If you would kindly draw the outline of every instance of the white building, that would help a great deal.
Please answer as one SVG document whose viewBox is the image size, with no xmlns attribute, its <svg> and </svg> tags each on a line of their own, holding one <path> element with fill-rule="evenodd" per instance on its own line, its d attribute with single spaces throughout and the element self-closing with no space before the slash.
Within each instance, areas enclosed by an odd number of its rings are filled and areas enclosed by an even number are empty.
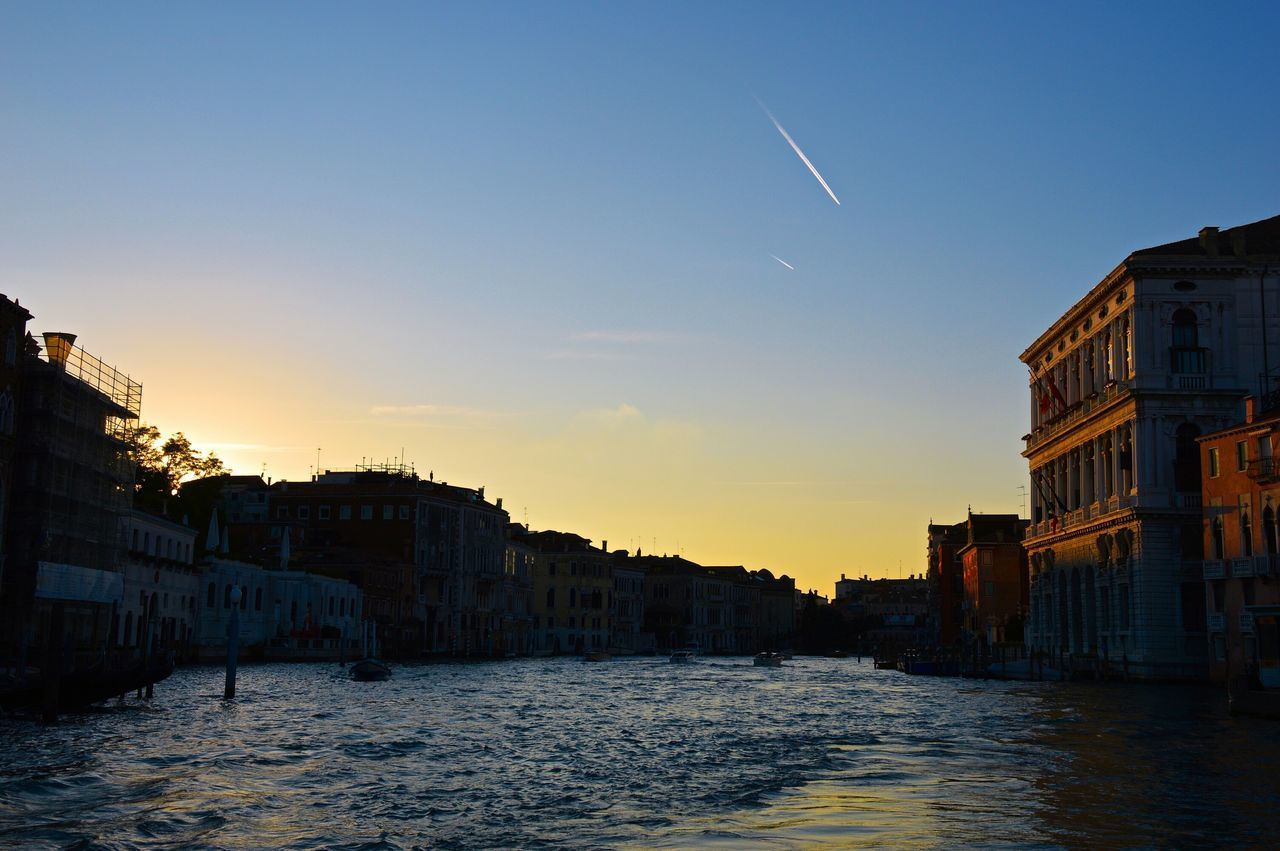
<svg viewBox="0 0 1280 851">
<path fill-rule="evenodd" d="M 1200 469 L 1196 437 L 1240 420 L 1242 395 L 1260 390 L 1261 374 L 1280 365 L 1280 305 L 1275 288 L 1280 269 L 1280 221 L 1279 217 L 1223 231 L 1205 227 L 1197 237 L 1132 253 L 1020 355 L 1031 371 L 1031 432 L 1023 438 L 1032 481 L 1032 522 L 1026 543 L 1030 559 L 1031 592 L 1027 639 L 1031 648 L 1102 660 L 1139 678 L 1201 677 L 1205 672 L 1205 637 L 1183 613 L 1203 604 Z M 1261 288 L 1268 287 L 1265 328 Z"/>
<path fill-rule="evenodd" d="M 113 623 L 115 643 L 124 648 L 143 648 L 147 640 L 149 624 L 156 649 L 173 650 L 181 656 L 189 652 L 196 622 L 196 600 L 199 585 L 198 572 L 193 563 L 193 550 L 197 532 L 189 527 L 137 510 L 131 510 L 121 518 L 126 554 L 123 564 L 123 595 Z"/>
<path fill-rule="evenodd" d="M 241 650 L 247 657 L 290 659 L 327 659 L 353 656 L 360 646 L 362 597 L 360 589 L 344 580 L 297 571 L 267 570 L 252 564 L 215 558 L 202 565 L 204 571 L 200 578 L 202 589 L 197 605 L 198 618 L 197 641 L 201 658 L 219 658 L 225 653 L 232 606 L 232 588 L 238 585 L 242 592 L 239 605 L 239 638 Z"/>
</svg>

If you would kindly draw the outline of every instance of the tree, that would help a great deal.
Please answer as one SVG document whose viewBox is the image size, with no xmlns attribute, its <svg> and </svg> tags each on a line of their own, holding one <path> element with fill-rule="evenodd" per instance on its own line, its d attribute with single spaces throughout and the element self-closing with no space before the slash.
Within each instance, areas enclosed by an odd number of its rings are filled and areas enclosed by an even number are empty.
<svg viewBox="0 0 1280 851">
<path fill-rule="evenodd" d="M 141 422 L 130 427 L 126 436 L 129 456 L 135 467 L 134 503 L 138 507 L 158 513 L 165 513 L 169 499 L 177 495 L 180 483 L 193 479 L 217 475 L 226 471 L 223 461 L 211 452 L 206 456 L 193 447 L 189 439 L 179 431 L 160 444 L 160 431 L 154 426 Z"/>
</svg>

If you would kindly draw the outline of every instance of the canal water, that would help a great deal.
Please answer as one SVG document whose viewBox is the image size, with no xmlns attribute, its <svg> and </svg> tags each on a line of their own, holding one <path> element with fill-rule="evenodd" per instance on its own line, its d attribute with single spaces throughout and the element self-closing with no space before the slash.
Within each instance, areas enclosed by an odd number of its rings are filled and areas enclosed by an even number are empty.
<svg viewBox="0 0 1280 851">
<path fill-rule="evenodd" d="M 754 668 L 749 659 L 704 659 L 688 667 L 640 657 L 601 664 L 562 659 L 399 667 L 386 683 L 353 683 L 334 665 L 275 665 L 241 668 L 237 700 L 223 704 L 220 669 L 183 669 L 157 688 L 155 700 L 73 716 L 51 726 L 0 719 L 0 846 L 25 848 L 364 848 L 699 847 L 758 848 L 881 846 L 1156 846 L 1275 845 L 1274 814 L 1280 806 L 1280 722 L 1230 718 L 1218 691 L 1175 687 L 992 682 L 909 677 L 854 660 L 798 659 L 780 669 Z"/>
</svg>

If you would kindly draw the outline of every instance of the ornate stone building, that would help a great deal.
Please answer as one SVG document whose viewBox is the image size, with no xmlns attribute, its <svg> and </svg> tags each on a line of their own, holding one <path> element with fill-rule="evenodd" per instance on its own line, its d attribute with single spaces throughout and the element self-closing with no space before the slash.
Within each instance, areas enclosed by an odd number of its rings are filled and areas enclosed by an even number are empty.
<svg viewBox="0 0 1280 851">
<path fill-rule="evenodd" d="M 1196 678 L 1206 675 L 1204 620 L 1193 615 L 1203 600 L 1200 469 L 1197 436 L 1240 420 L 1242 396 L 1259 390 L 1263 374 L 1280 364 L 1280 354 L 1266 347 L 1280 341 L 1280 305 L 1275 288 L 1280 269 L 1280 217 L 1226 230 L 1203 228 L 1198 237 L 1133 252 L 1020 355 L 1031 372 L 1031 432 L 1023 438 L 1032 481 L 1032 521 L 1026 542 L 1031 571 L 1031 609 L 1027 637 L 1030 647 L 1121 667 L 1139 679 Z"/>
</svg>

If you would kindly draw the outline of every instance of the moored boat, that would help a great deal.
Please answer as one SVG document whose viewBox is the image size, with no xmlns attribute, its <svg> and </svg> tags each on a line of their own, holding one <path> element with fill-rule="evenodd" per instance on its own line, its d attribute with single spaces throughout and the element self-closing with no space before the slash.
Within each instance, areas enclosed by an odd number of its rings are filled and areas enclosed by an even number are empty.
<svg viewBox="0 0 1280 851">
<path fill-rule="evenodd" d="M 687 664 L 693 662 L 699 654 L 700 647 L 695 643 L 691 643 L 673 652 L 669 658 L 669 662 L 680 664 Z"/>
<path fill-rule="evenodd" d="M 583 662 L 602 662 L 609 661 L 612 657 L 607 651 L 599 650 L 593 650 L 585 653 L 583 657 Z"/>
<path fill-rule="evenodd" d="M 366 654 L 364 658 L 353 663 L 351 667 L 351 679 L 358 681 L 385 681 L 391 676 L 391 667 L 386 663 L 376 657 L 377 645 L 376 626 L 367 623 L 365 627 L 366 643 Z"/>
<path fill-rule="evenodd" d="M 754 666 L 771 667 L 781 667 L 784 658 L 782 654 L 772 651 L 765 651 L 755 655 L 753 662 Z"/>
</svg>

